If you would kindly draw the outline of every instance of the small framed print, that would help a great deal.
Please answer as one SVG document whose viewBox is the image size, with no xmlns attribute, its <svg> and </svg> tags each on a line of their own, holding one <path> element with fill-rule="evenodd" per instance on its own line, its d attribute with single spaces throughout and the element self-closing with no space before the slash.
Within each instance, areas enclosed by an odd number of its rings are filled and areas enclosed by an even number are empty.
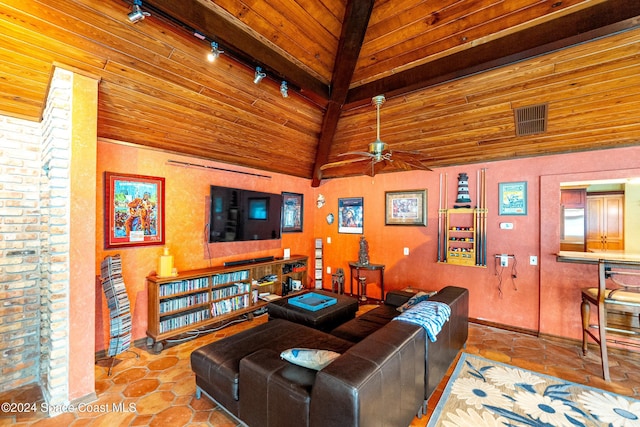
<svg viewBox="0 0 640 427">
<path fill-rule="evenodd" d="M 111 249 L 121 247 L 156 245 L 163 245 L 165 241 L 164 230 L 164 211 L 165 179 L 157 177 L 121 174 L 109 172 L 105 172 L 105 249 Z"/>
<path fill-rule="evenodd" d="M 398 225 L 427 226 L 427 189 L 422 190 L 401 191 L 391 192 L 389 191 L 385 193 L 385 225 Z"/>
<path fill-rule="evenodd" d="M 282 233 L 299 232 L 303 232 L 303 194 L 283 192 L 282 195 Z"/>
<path fill-rule="evenodd" d="M 527 182 L 511 182 L 509 183 L 499 183 L 499 215 L 527 215 Z"/>
<path fill-rule="evenodd" d="M 338 199 L 338 233 L 363 234 L 363 197 L 356 197 L 354 198 L 344 198 Z"/>
</svg>

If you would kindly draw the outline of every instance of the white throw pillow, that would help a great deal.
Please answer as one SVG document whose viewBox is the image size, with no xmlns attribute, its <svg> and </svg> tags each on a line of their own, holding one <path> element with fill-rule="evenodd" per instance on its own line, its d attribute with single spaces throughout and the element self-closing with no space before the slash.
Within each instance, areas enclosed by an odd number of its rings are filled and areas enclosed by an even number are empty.
<svg viewBox="0 0 640 427">
<path fill-rule="evenodd" d="M 316 370 L 320 370 L 329 364 L 338 357 L 340 356 L 340 353 L 327 350 L 300 348 L 294 348 L 283 351 L 281 354 L 281 358 L 294 364 Z"/>
</svg>

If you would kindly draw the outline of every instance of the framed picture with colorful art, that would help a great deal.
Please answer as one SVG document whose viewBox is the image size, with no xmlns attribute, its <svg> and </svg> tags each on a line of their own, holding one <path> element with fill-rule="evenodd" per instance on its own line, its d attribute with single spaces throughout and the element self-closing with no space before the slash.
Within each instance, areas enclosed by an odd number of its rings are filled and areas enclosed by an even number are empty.
<svg viewBox="0 0 640 427">
<path fill-rule="evenodd" d="M 499 215 L 527 215 L 527 182 L 509 182 L 505 183 L 499 183 L 499 199 L 500 203 L 499 208 Z"/>
<path fill-rule="evenodd" d="M 338 233 L 363 234 L 363 220 L 364 216 L 363 199 L 362 197 L 356 197 L 352 198 L 342 198 L 338 199 Z"/>
<path fill-rule="evenodd" d="M 284 192 L 282 194 L 282 233 L 299 232 L 303 232 L 303 194 Z"/>
<path fill-rule="evenodd" d="M 165 179 L 158 177 L 122 174 L 110 172 L 105 172 L 105 248 L 110 249 L 124 247 L 154 245 L 163 245 L 165 241 L 164 228 Z"/>
<path fill-rule="evenodd" d="M 426 210 L 427 202 L 427 189 L 422 190 L 400 191 L 389 191 L 385 193 L 385 225 L 399 225 L 422 226 L 427 226 L 427 220 Z"/>
</svg>

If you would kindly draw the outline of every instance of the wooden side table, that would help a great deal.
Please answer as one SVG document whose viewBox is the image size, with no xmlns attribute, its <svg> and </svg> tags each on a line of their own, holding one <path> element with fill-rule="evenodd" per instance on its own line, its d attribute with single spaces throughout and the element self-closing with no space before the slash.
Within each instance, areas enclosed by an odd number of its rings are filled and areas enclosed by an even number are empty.
<svg viewBox="0 0 640 427">
<path fill-rule="evenodd" d="M 384 300 L 385 293 L 384 292 L 384 273 L 385 265 L 381 264 L 371 264 L 373 263 L 363 264 L 353 261 L 349 262 L 350 272 L 350 291 L 352 296 L 364 297 L 364 299 L 360 298 L 362 302 L 372 299 L 380 302 Z M 362 270 L 373 271 L 378 273 L 379 277 L 380 291 L 380 298 L 374 298 L 366 296 L 366 282 L 364 283 L 363 290 L 360 290 L 361 279 L 360 271 Z M 356 291 L 354 294 L 354 282 L 353 284 L 354 276 L 357 281 L 356 286 Z M 355 276 L 353 275 L 355 270 Z"/>
</svg>

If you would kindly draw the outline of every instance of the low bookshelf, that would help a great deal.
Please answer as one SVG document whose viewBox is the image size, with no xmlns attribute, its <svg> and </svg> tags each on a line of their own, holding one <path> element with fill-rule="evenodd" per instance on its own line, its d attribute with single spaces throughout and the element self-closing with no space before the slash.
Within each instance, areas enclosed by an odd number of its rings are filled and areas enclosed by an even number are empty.
<svg viewBox="0 0 640 427">
<path fill-rule="evenodd" d="M 147 345 L 159 352 L 163 347 L 162 341 L 246 314 L 251 318 L 254 311 L 268 303 L 258 297 L 265 294 L 280 296 L 292 292 L 291 283 L 299 283 L 302 289 L 307 288 L 307 273 L 308 257 L 297 255 L 288 258 L 233 266 L 224 266 L 180 272 L 177 276 L 167 277 L 160 277 L 153 275 L 147 277 L 148 308 Z"/>
</svg>

